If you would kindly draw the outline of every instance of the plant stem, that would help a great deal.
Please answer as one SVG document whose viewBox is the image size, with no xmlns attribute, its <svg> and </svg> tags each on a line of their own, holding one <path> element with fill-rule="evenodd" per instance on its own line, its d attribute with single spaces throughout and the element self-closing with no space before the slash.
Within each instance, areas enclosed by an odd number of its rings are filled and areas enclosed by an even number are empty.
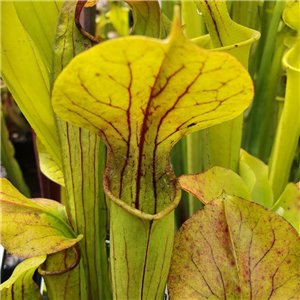
<svg viewBox="0 0 300 300">
<path fill-rule="evenodd" d="M 201 36 L 206 33 L 205 32 L 205 27 L 202 16 L 198 14 L 197 9 L 197 7 L 193 1 L 182 1 L 181 6 L 182 25 L 186 26 L 184 32 L 189 39 Z"/>
<path fill-rule="evenodd" d="M 260 66 L 257 77 L 256 84 L 256 91 L 250 112 L 246 120 L 245 129 L 245 139 L 244 146 L 247 151 L 251 154 L 259 158 L 262 158 L 259 153 L 260 133 L 261 129 L 263 126 L 262 122 L 269 113 L 270 111 L 270 101 L 266 102 L 263 96 L 267 85 L 268 76 L 266 76 L 269 72 L 272 62 L 273 55 L 275 47 L 276 38 L 278 30 L 278 26 L 281 19 L 282 12 L 285 6 L 285 2 L 283 1 L 276 2 L 274 13 L 271 22 L 266 41 Z M 276 81 L 277 74 L 272 74 L 270 75 L 275 76 L 271 78 Z"/>
<path fill-rule="evenodd" d="M 260 120 L 260 129 L 257 133 L 256 139 L 252 141 L 254 147 L 256 146 L 255 155 L 265 162 L 267 162 L 270 154 L 273 143 L 275 127 L 274 129 L 274 115 L 273 115 L 274 110 L 276 94 L 277 90 L 278 83 L 283 71 L 281 61 L 286 47 L 284 43 L 284 39 L 286 35 L 286 30 L 284 30 L 280 33 L 279 33 L 276 40 L 275 49 L 269 72 L 268 71 L 269 76 L 265 76 L 266 85 L 262 87 L 256 91 L 256 95 L 257 99 L 263 99 L 264 104 L 263 109 L 265 112 L 264 116 Z M 289 27 L 284 27 L 287 29 Z"/>
<path fill-rule="evenodd" d="M 216 125 L 208 129 L 207 130 L 207 137 L 208 145 L 209 159 L 211 166 L 218 166 L 231 169 L 238 174 L 239 157 L 242 134 L 243 115 L 240 116 L 230 121 L 225 122 L 219 125 Z"/>
<path fill-rule="evenodd" d="M 174 212 L 171 212 L 160 220 L 156 221 L 139 218 L 129 213 L 125 210 L 112 202 L 111 205 L 111 221 L 110 225 L 111 235 L 110 249 L 111 253 L 111 274 L 113 294 L 113 299 L 118 299 L 127 300 L 138 299 L 142 300 L 151 299 L 163 299 L 165 284 L 168 275 L 171 256 L 173 246 L 174 230 Z"/>
<path fill-rule="evenodd" d="M 217 2 L 197 1 L 197 6 L 202 13 L 210 35 L 212 47 L 216 48 L 220 51 L 224 51 L 229 53 L 235 57 L 247 69 L 248 67 L 248 62 L 251 44 L 259 38 L 259 33 L 237 24 L 230 19 L 225 2 Z M 211 127 L 206 130 L 207 134 L 207 140 L 209 159 L 210 165 L 215 166 L 215 165 L 231 169 L 238 173 L 239 154 L 241 142 L 243 121 L 243 115 L 241 115 L 233 120 Z"/>
<path fill-rule="evenodd" d="M 289 179 L 290 170 L 298 143 L 300 130 L 300 98 L 299 83 L 300 79 L 299 58 L 299 41 L 298 44 L 286 54 L 283 60 L 287 68 L 287 80 L 286 95 L 283 110 L 276 134 L 276 136 L 272 151 L 270 163 L 270 170 L 269 177 L 274 193 L 274 200 L 276 201 L 283 191 Z M 296 122 L 291 122 L 292 119 Z"/>
<path fill-rule="evenodd" d="M 85 273 L 88 290 L 89 299 L 109 299 L 108 265 L 105 242 L 106 236 L 106 229 L 107 211 L 105 199 L 103 195 L 101 196 L 102 202 L 99 196 L 102 192 L 100 175 L 104 171 L 99 169 L 99 159 L 106 159 L 106 153 L 102 153 L 99 157 L 100 139 L 95 135 L 86 130 L 77 127 L 60 120 L 58 120 L 58 125 L 61 145 L 67 196 L 67 209 L 74 231 L 78 234 L 82 233 L 84 237 L 80 243 L 82 260 Z"/>
<path fill-rule="evenodd" d="M 183 175 L 188 173 L 187 168 L 187 146 L 186 137 L 182 138 L 174 147 L 171 152 L 170 157 L 170 161 L 176 177 Z M 182 195 L 181 200 L 178 206 L 175 210 L 175 231 L 177 231 L 181 226 L 189 217 L 189 194 L 183 191 Z"/>
<path fill-rule="evenodd" d="M 259 41 L 258 40 L 258 45 L 255 51 L 251 57 L 251 59 L 249 67 L 249 73 L 251 74 L 252 78 L 255 78 L 261 63 L 261 61 L 268 36 L 270 25 L 273 15 L 274 9 L 276 2 L 277 1 L 264 1 L 262 10 L 262 14 L 261 18 L 260 27 L 259 29 L 261 33 L 261 37 Z"/>
<path fill-rule="evenodd" d="M 232 19 L 239 24 L 250 28 L 257 29 L 258 12 L 258 8 L 259 2 L 257 1 L 233 1 L 232 4 Z"/>
<path fill-rule="evenodd" d="M 88 300 L 111 299 L 108 270 L 108 261 L 106 248 L 107 212 L 107 207 L 101 184 L 103 172 L 106 160 L 106 151 L 98 136 L 86 130 L 81 129 L 56 117 L 56 122 L 59 136 L 66 190 L 67 197 L 65 202 L 72 227 L 77 234 L 83 234 L 84 238 L 79 244 L 80 246 L 82 259 L 79 266 L 80 270 L 79 284 L 81 287 L 81 300 Z M 75 26 L 74 19 L 76 2 L 70 2 L 66 1 L 63 5 L 57 28 L 56 37 L 54 45 L 52 87 L 55 80 L 62 70 L 70 61 L 74 56 L 86 50 L 91 47 L 91 42 L 81 35 Z M 100 149 L 104 153 L 99 153 Z"/>
<path fill-rule="evenodd" d="M 200 131 L 189 135 L 186 137 L 187 159 L 187 167 L 186 174 L 189 174 L 204 171 L 203 162 L 207 156 L 203 150 L 205 150 L 206 141 L 204 137 L 205 133 L 204 131 Z M 199 15 L 197 11 L 197 7 L 193 1 L 183 1 L 181 4 L 181 8 L 182 24 L 186 27 L 184 32 L 188 38 L 193 38 L 201 36 L 205 34 L 205 27 L 202 15 Z M 189 208 L 189 216 L 191 216 L 204 205 L 193 196 L 194 195 L 188 194 Z"/>
<path fill-rule="evenodd" d="M 208 168 L 207 154 L 206 143 L 206 131 L 203 130 L 198 132 L 191 134 L 187 136 L 187 158 L 188 158 L 187 162 L 188 172 L 185 174 L 193 174 L 202 172 Z M 189 195 L 189 216 L 192 216 L 195 212 L 203 207 L 202 203 L 191 194 L 187 194 Z"/>
<path fill-rule="evenodd" d="M 161 2 L 162 8 L 162 10 L 165 15 L 171 20 L 173 19 L 173 9 L 175 4 L 174 1 L 170 1 L 164 0 Z"/>
</svg>

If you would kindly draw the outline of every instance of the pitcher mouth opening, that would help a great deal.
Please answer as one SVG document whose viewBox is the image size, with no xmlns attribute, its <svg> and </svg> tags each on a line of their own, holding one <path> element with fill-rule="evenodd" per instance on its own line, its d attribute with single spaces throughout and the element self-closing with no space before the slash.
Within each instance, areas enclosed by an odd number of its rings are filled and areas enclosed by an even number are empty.
<svg viewBox="0 0 300 300">
<path fill-rule="evenodd" d="M 178 205 L 181 199 L 181 188 L 180 184 L 178 180 L 175 176 L 172 180 L 174 184 L 175 190 L 175 195 L 173 201 L 165 208 L 161 210 L 157 213 L 156 214 L 152 214 L 146 213 L 129 205 L 125 202 L 119 198 L 111 191 L 110 186 L 110 180 L 108 176 L 109 172 L 109 164 L 105 167 L 105 171 L 103 177 L 103 189 L 106 195 L 111 201 L 131 214 L 141 219 L 152 221 L 150 220 L 159 220 L 173 211 Z"/>
<path fill-rule="evenodd" d="M 206 41 L 205 45 L 210 47 L 205 47 L 206 50 L 213 51 L 227 51 L 233 49 L 240 48 L 245 46 L 250 45 L 258 40 L 260 40 L 259 39 L 261 35 L 258 31 L 244 27 L 242 28 L 246 31 L 248 32 L 245 32 L 245 35 L 247 35 L 247 39 L 243 41 L 231 44 L 231 45 L 215 48 L 210 48 L 211 46 L 210 39 L 210 35 L 208 34 L 190 40 L 197 44 L 197 41 L 200 41 L 202 38 L 204 42 L 206 39 Z"/>
</svg>

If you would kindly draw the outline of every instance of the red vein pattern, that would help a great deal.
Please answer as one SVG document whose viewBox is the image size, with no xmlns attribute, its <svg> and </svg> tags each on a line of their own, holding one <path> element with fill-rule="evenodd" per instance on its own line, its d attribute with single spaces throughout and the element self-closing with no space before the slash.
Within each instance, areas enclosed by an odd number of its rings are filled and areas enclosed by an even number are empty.
<svg viewBox="0 0 300 300">
<path fill-rule="evenodd" d="M 180 193 L 178 183 L 169 164 L 168 156 L 171 149 L 181 137 L 187 134 L 236 117 L 248 106 L 252 98 L 253 89 L 250 77 L 242 67 L 226 54 L 212 53 L 201 50 L 188 41 L 175 26 L 172 35 L 167 42 L 138 37 L 129 37 L 100 44 L 77 57 L 68 65 L 56 81 L 53 91 L 53 106 L 55 111 L 62 119 L 89 130 L 101 137 L 108 147 L 109 157 L 104 176 L 104 188 L 106 193 L 114 203 L 111 204 L 111 271 L 114 299 L 150 299 L 162 296 L 168 272 L 173 240 L 173 210 L 180 197 Z M 164 219 L 152 221 L 153 215 L 160 215 Z M 159 238 L 169 242 L 158 245 Z M 147 220 L 143 219 L 142 213 L 148 216 Z"/>
<path fill-rule="evenodd" d="M 168 284 L 171 299 L 195 299 L 200 300 L 209 298 L 213 296 L 219 299 L 241 299 L 245 300 L 278 299 L 299 299 L 299 269 L 300 257 L 299 252 L 300 240 L 296 230 L 282 218 L 273 212 L 267 210 L 255 203 L 233 196 L 223 195 L 206 204 L 205 208 L 197 213 L 185 223 L 176 235 Z"/>
<path fill-rule="evenodd" d="M 29 299 L 36 300 L 42 300 L 42 296 L 37 285 L 33 280 L 34 273 L 41 263 L 45 262 L 46 256 L 38 256 L 33 258 L 27 259 L 18 265 L 9 281 L 4 282 L 1 286 L 1 299 L 20 300 L 25 300 Z"/>
<path fill-rule="evenodd" d="M 173 204 L 176 191 L 173 172 L 169 168 L 168 155 L 171 149 L 184 135 L 233 118 L 239 115 L 251 102 L 253 90 L 251 80 L 246 71 L 225 53 L 210 53 L 199 49 L 184 38 L 179 32 L 174 32 L 168 43 L 133 37 L 101 44 L 72 61 L 57 81 L 53 93 L 53 106 L 58 115 L 75 124 L 90 130 L 99 135 L 105 142 L 110 151 L 109 161 L 106 174 L 108 187 L 114 196 L 130 206 L 149 214 L 156 214 Z"/>
<path fill-rule="evenodd" d="M 108 290 L 102 287 L 108 279 L 108 266 L 106 261 L 107 255 L 105 245 L 107 209 L 104 199 L 101 195 L 99 160 L 100 138 L 95 134 L 77 127 L 58 118 L 57 124 L 61 145 L 61 150 L 67 197 L 66 205 L 71 224 L 75 232 L 85 235 L 80 245 L 81 255 L 81 261 L 78 267 L 69 273 L 69 277 L 58 277 L 56 281 L 63 280 L 65 285 L 58 285 L 65 290 L 56 289 L 54 298 L 64 300 L 86 298 L 91 300 L 110 298 Z M 91 42 L 78 31 L 74 22 L 76 3 L 72 1 L 63 3 L 62 11 L 56 33 L 53 71 L 55 79 L 76 55 L 88 49 L 92 46 Z M 84 94 L 82 98 L 88 97 L 97 104 L 98 99 L 94 97 L 94 93 L 89 93 L 83 82 L 81 86 Z M 113 129 L 115 125 L 110 122 L 106 124 Z M 85 106 L 86 113 L 93 114 L 93 110 L 87 110 Z M 105 132 L 98 128 L 99 133 L 100 131 L 105 139 Z M 78 114 L 78 108 L 69 111 Z M 57 282 L 53 281 L 50 287 L 56 286 Z M 80 76 L 77 72 L 77 80 L 81 82 Z M 103 148 L 103 159 L 107 154 Z M 89 123 L 89 117 L 84 120 Z M 106 105 L 99 100 L 101 105 Z"/>
</svg>

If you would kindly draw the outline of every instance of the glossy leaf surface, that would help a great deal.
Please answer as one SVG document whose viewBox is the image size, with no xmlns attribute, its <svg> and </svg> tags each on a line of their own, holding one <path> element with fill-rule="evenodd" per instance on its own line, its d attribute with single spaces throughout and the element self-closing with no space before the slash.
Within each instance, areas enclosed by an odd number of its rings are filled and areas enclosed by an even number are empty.
<svg viewBox="0 0 300 300">
<path fill-rule="evenodd" d="M 283 12 L 282 17 L 284 21 L 288 26 L 292 28 L 298 32 L 300 32 L 300 26 L 299 13 L 299 9 L 300 5 L 298 1 L 290 1 L 286 3 L 286 6 Z"/>
<path fill-rule="evenodd" d="M 271 209 L 276 212 L 283 217 L 300 233 L 300 182 L 296 183 L 298 184 L 290 183 L 286 186 L 286 187 L 284 191 L 278 200 Z"/>
<path fill-rule="evenodd" d="M 155 218 L 159 218 L 176 207 L 179 198 L 167 157 L 174 144 L 184 135 L 233 118 L 246 109 L 252 99 L 253 91 L 250 77 L 241 65 L 226 53 L 211 53 L 197 47 L 186 39 L 180 31 L 180 27 L 176 22 L 170 37 L 165 41 L 154 40 L 143 37 L 127 37 L 103 43 L 76 57 L 58 77 L 53 90 L 53 108 L 60 117 L 100 135 L 110 151 L 110 159 L 106 171 L 105 190 L 111 199 L 132 213 L 139 215 L 139 210 L 147 214 L 147 219 L 159 213 Z"/>
<path fill-rule="evenodd" d="M 49 71 L 38 53 L 32 40 L 25 30 L 19 19 L 12 1 L 1 2 L 1 75 L 3 79 L 22 112 L 57 164 L 60 166 L 60 155 L 57 135 L 56 132 L 53 111 L 50 102 L 49 75 Z"/>
<path fill-rule="evenodd" d="M 0 289 L 1 291 L 1 300 L 42 300 L 43 298 L 40 293 L 39 288 L 32 278 L 35 271 L 46 259 L 46 255 L 42 255 L 44 256 L 40 256 L 27 259 L 19 264 L 15 269 L 11 277 L 1 285 Z"/>
<path fill-rule="evenodd" d="M 42 275 L 45 281 L 47 288 L 47 294 L 50 300 L 55 300 L 53 299 L 61 300 L 76 299 L 80 299 L 81 291 L 80 281 L 77 279 L 81 276 L 79 275 L 80 269 L 77 265 L 80 258 L 73 247 L 53 254 L 48 255 L 46 262 L 42 265 L 39 271 Z M 72 269 L 74 265 L 76 268 Z"/>
<path fill-rule="evenodd" d="M 66 212 L 64 206 L 55 201 L 44 199 L 28 199 L 21 194 L 11 185 L 9 181 L 1 178 L 1 242 L 5 249 L 16 256 L 25 257 L 30 257 L 45 254 L 54 253 L 70 247 L 76 244 L 82 237 L 82 235 L 76 236 L 68 223 Z"/>
<path fill-rule="evenodd" d="M 299 1 L 288 1 L 285 9 L 283 13 L 283 18 L 287 25 L 298 31 L 298 37 L 294 45 L 284 56 L 282 61 L 283 65 L 286 69 L 287 75 L 287 81 L 284 106 L 282 112 L 277 129 L 270 160 L 270 172 L 269 177 L 274 193 L 275 200 L 278 199 L 284 190 L 289 180 L 289 175 L 296 149 L 297 149 L 300 135 L 300 91 L 299 87 L 300 77 L 300 64 L 299 55 L 300 51 L 299 34 L 299 15 L 300 5 Z"/>
<path fill-rule="evenodd" d="M 273 193 L 268 177 L 268 166 L 262 162 L 262 161 L 243 150 L 241 150 L 239 166 L 239 175 L 242 177 L 251 193 L 252 199 L 256 202 L 268 208 L 272 206 L 273 202 Z"/>
<path fill-rule="evenodd" d="M 124 7 L 120 6 L 117 1 L 117 3 L 112 3 L 110 4 L 111 8 L 109 12 L 106 15 L 108 16 L 110 21 L 119 35 L 120 36 L 125 36 L 129 35 L 129 19 L 128 17 L 129 11 L 128 7 Z"/>
<path fill-rule="evenodd" d="M 146 220 L 135 216 L 112 202 L 110 206 L 111 211 L 110 234 L 110 268 L 111 274 L 113 299 L 131 300 L 132 299 L 162 299 L 164 294 L 170 264 L 174 235 L 174 212 L 170 213 L 161 219 L 152 221 Z"/>
<path fill-rule="evenodd" d="M 240 25 L 232 20 L 227 10 L 227 2 L 222 0 L 214 1 L 194 1 L 202 15 L 209 33 L 193 40 L 200 46 L 215 51 L 223 51 L 232 54 L 247 70 L 251 44 L 260 38 L 260 33 L 256 31 Z M 239 153 L 241 144 L 243 120 L 243 116 L 241 115 L 236 118 L 227 122 L 208 128 L 206 133 L 207 137 L 207 146 L 210 165 L 215 165 L 228 168 L 238 173 Z"/>
<path fill-rule="evenodd" d="M 39 165 L 41 171 L 46 177 L 60 185 L 64 186 L 64 177 L 62 171 L 58 166 L 56 163 L 49 154 L 47 150 L 38 137 L 36 137 L 36 146 L 38 151 Z"/>
<path fill-rule="evenodd" d="M 200 200 L 203 204 L 207 204 L 212 200 L 219 196 L 224 192 L 230 195 L 235 195 L 239 197 L 243 198 L 247 200 L 251 200 L 251 196 L 249 191 L 247 187 L 241 178 L 234 172 L 228 169 L 223 168 L 219 167 L 213 167 L 202 173 L 187 175 L 183 175 L 179 177 L 179 181 L 182 189 L 193 195 Z"/>
<path fill-rule="evenodd" d="M 171 300 L 204 299 L 238 299 L 243 300 L 254 299 L 258 300 L 267 299 L 273 300 L 284 299 L 299 299 L 299 255 L 300 239 L 295 229 L 282 218 L 273 212 L 267 210 L 256 203 L 247 201 L 237 197 L 225 195 L 213 200 L 186 222 L 176 234 L 169 278 L 168 285 Z"/>
<path fill-rule="evenodd" d="M 17 14 L 22 25 L 26 31 L 32 39 L 40 57 L 49 71 L 50 67 L 52 52 L 52 46 L 56 25 L 57 20 L 63 1 L 57 1 L 13 1 Z"/>
<path fill-rule="evenodd" d="M 132 34 L 137 35 L 146 36 L 156 38 L 160 38 L 165 39 L 170 31 L 171 27 L 171 21 L 162 13 L 158 0 L 152 1 L 126 1 L 132 10 L 134 21 L 133 29 L 132 30 Z"/>
<path fill-rule="evenodd" d="M 251 44 L 260 38 L 260 34 L 259 32 L 243 26 L 237 23 L 232 20 L 227 9 L 226 1 L 221 0 L 217 1 L 210 1 L 196 0 L 194 1 L 202 15 L 208 29 L 209 35 L 202 36 L 193 40 L 200 46 L 207 48 L 211 48 L 224 51 L 229 51 L 234 56 L 247 68 L 248 64 L 249 54 Z"/>
<path fill-rule="evenodd" d="M 107 229 L 107 206 L 101 183 L 106 159 L 106 148 L 97 135 L 57 118 L 57 126 L 60 142 L 67 199 L 65 204 L 72 227 L 77 234 L 83 233 L 84 237 L 79 244 L 81 251 L 81 261 L 78 267 L 70 273 L 47 277 L 48 288 L 52 291 L 53 300 L 72 299 L 92 300 L 105 299 L 110 299 L 110 293 L 107 252 L 105 241 Z M 74 22 L 75 12 L 77 1 L 65 1 L 60 14 L 54 41 L 54 51 L 52 69 L 52 84 L 60 73 L 76 55 L 92 47 L 92 42 L 79 32 Z"/>
</svg>

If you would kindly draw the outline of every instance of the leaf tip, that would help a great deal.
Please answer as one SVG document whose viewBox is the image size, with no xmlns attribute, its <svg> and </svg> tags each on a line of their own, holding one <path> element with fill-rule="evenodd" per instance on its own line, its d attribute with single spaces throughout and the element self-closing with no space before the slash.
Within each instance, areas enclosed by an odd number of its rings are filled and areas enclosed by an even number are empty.
<svg viewBox="0 0 300 300">
<path fill-rule="evenodd" d="M 83 239 L 84 235 L 83 237 L 83 234 L 79 234 L 76 239 L 78 242 Z"/>
</svg>

